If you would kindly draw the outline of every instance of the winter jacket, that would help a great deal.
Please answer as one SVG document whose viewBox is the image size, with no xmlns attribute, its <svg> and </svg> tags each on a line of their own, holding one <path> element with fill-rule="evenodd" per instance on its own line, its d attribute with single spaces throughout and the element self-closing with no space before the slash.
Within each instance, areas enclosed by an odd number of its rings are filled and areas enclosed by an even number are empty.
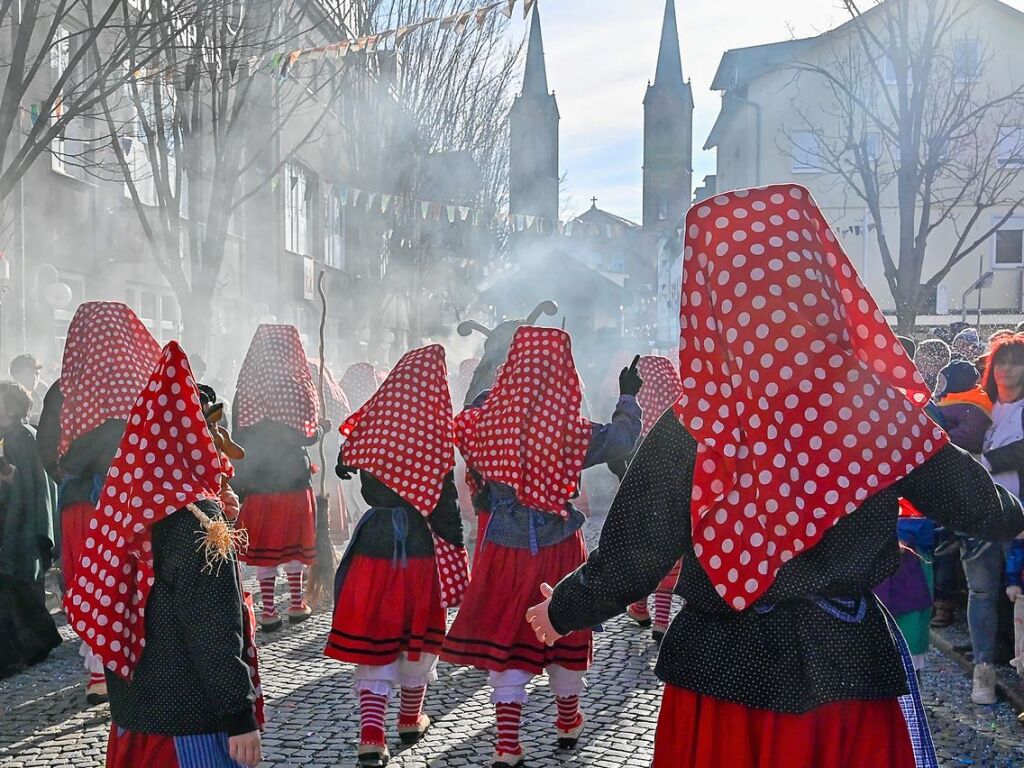
<svg viewBox="0 0 1024 768">
<path fill-rule="evenodd" d="M 945 422 L 945 428 L 952 442 L 959 447 L 973 454 L 978 454 L 982 452 L 985 434 L 992 425 L 991 415 L 992 404 L 986 393 L 978 387 L 964 392 L 951 393 L 937 402 L 937 406 Z"/>
</svg>

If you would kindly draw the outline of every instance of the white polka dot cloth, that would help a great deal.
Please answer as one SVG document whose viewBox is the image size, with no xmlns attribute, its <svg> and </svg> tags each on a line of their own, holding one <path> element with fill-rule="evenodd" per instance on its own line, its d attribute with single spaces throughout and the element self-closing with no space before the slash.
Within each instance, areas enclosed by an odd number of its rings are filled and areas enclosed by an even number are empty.
<svg viewBox="0 0 1024 768">
<path fill-rule="evenodd" d="M 929 397 L 926 385 L 859 278 L 808 191 L 792 184 L 724 194 L 693 207 L 687 215 L 681 303 L 680 372 L 683 390 L 675 411 L 698 443 L 692 497 L 694 551 L 720 596 L 735 610 L 744 610 L 769 588 L 782 564 L 814 546 L 838 519 L 858 508 L 864 500 L 912 471 L 946 444 L 946 437 L 922 411 Z"/>
<path fill-rule="evenodd" d="M 324 376 L 324 394 L 326 401 L 323 411 L 328 419 L 338 425 L 352 413 L 352 409 L 344 392 L 334 377 L 329 367 L 324 366 L 323 372 Z M 319 360 L 309 359 L 309 369 L 312 380 L 319 390 L 320 365 Z"/>
<path fill-rule="evenodd" d="M 358 409 L 370 399 L 380 384 L 373 366 L 369 363 L 356 363 L 347 368 L 342 378 L 341 385 L 353 409 Z"/>
<path fill-rule="evenodd" d="M 145 607 L 154 579 L 150 527 L 198 499 L 218 499 L 221 462 L 201 410 L 198 393 L 187 358 L 177 342 L 168 343 L 154 373 L 131 409 L 126 429 L 107 476 L 96 511 L 90 522 L 76 584 L 69 585 L 63 601 L 69 623 L 103 662 L 105 667 L 129 681 L 145 646 Z"/>
<path fill-rule="evenodd" d="M 482 407 L 464 410 L 456 419 L 456 441 L 468 465 L 489 481 L 502 483 L 513 488 L 520 503 L 530 508 L 564 517 L 568 515 L 566 504 L 576 491 L 592 432 L 591 423 L 581 417 L 582 390 L 572 356 L 570 335 L 558 329 L 523 326 L 516 331 L 507 360 Z"/>
<path fill-rule="evenodd" d="M 236 392 L 237 428 L 246 428 L 265 421 L 279 423 L 293 428 L 308 437 L 316 435 L 319 419 L 318 396 L 311 377 L 307 360 L 298 331 L 293 325 L 264 325 L 258 327 L 240 371 Z"/>
<path fill-rule="evenodd" d="M 64 400 L 60 418 L 59 455 L 63 456 L 73 441 L 112 419 L 126 420 L 136 398 L 146 383 L 160 356 L 160 346 L 129 306 L 115 302 L 86 302 L 79 307 L 71 321 L 63 357 L 60 387 Z"/>
<path fill-rule="evenodd" d="M 344 439 L 343 458 L 345 465 L 366 470 L 424 515 L 432 514 L 440 498 L 445 477 L 454 467 L 453 412 L 448 388 L 444 349 L 438 344 L 407 352 L 371 399 L 341 426 L 340 431 Z"/>
<path fill-rule="evenodd" d="M 664 412 L 677 402 L 681 394 L 682 387 L 678 373 L 672 362 L 667 358 L 659 356 L 642 356 L 638 364 L 638 371 L 643 381 L 643 385 L 636 397 L 643 413 L 643 422 L 641 437 L 646 436 Z"/>
</svg>

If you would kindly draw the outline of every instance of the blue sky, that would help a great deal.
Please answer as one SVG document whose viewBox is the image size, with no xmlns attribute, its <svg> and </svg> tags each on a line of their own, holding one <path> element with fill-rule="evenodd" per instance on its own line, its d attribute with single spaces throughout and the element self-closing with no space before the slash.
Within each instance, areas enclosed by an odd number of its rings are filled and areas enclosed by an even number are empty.
<svg viewBox="0 0 1024 768">
<path fill-rule="evenodd" d="M 642 101 L 647 83 L 654 75 L 665 0 L 540 0 L 549 83 L 557 95 L 561 116 L 561 171 L 567 173 L 572 212 L 582 212 L 596 194 L 600 207 L 634 220 L 641 218 Z M 696 107 L 694 118 L 694 183 L 714 172 L 715 154 L 700 151 L 717 115 L 721 97 L 708 89 L 724 50 L 817 34 L 845 20 L 836 0 L 676 0 L 684 76 L 692 81 Z M 1024 9 L 1024 0 L 1010 0 L 1009 4 Z"/>
</svg>

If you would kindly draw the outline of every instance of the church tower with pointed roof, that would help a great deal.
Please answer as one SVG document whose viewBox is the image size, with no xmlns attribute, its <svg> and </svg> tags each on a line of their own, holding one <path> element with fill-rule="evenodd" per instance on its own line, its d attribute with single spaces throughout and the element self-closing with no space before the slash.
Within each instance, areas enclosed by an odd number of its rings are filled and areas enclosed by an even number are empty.
<svg viewBox="0 0 1024 768">
<path fill-rule="evenodd" d="M 522 92 L 515 100 L 510 115 L 510 212 L 514 214 L 542 218 L 552 221 L 557 220 L 559 204 L 559 112 L 554 94 L 549 91 L 544 54 L 540 15 L 535 5 L 529 39 Z"/>
<path fill-rule="evenodd" d="M 644 107 L 643 227 L 651 231 L 674 229 L 679 226 L 692 200 L 692 120 L 694 105 L 690 84 L 683 79 L 679 40 L 674 0 L 666 0 L 660 47 L 654 82 L 648 85 Z"/>
</svg>

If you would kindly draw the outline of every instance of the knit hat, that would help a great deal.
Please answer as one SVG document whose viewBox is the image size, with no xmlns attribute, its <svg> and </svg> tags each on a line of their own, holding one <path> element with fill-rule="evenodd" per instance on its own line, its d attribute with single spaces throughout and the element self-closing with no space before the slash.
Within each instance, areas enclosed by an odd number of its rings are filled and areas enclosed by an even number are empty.
<svg viewBox="0 0 1024 768">
<path fill-rule="evenodd" d="M 974 360 L 984 352 L 984 345 L 981 343 L 978 331 L 974 328 L 967 328 L 958 333 L 954 339 L 951 346 L 953 354 L 961 357 L 966 360 Z"/>
<path fill-rule="evenodd" d="M 935 393 L 935 399 L 940 400 L 950 394 L 969 391 L 977 386 L 980 376 L 975 365 L 965 360 L 955 360 L 941 370 L 938 375 Z"/>
</svg>

